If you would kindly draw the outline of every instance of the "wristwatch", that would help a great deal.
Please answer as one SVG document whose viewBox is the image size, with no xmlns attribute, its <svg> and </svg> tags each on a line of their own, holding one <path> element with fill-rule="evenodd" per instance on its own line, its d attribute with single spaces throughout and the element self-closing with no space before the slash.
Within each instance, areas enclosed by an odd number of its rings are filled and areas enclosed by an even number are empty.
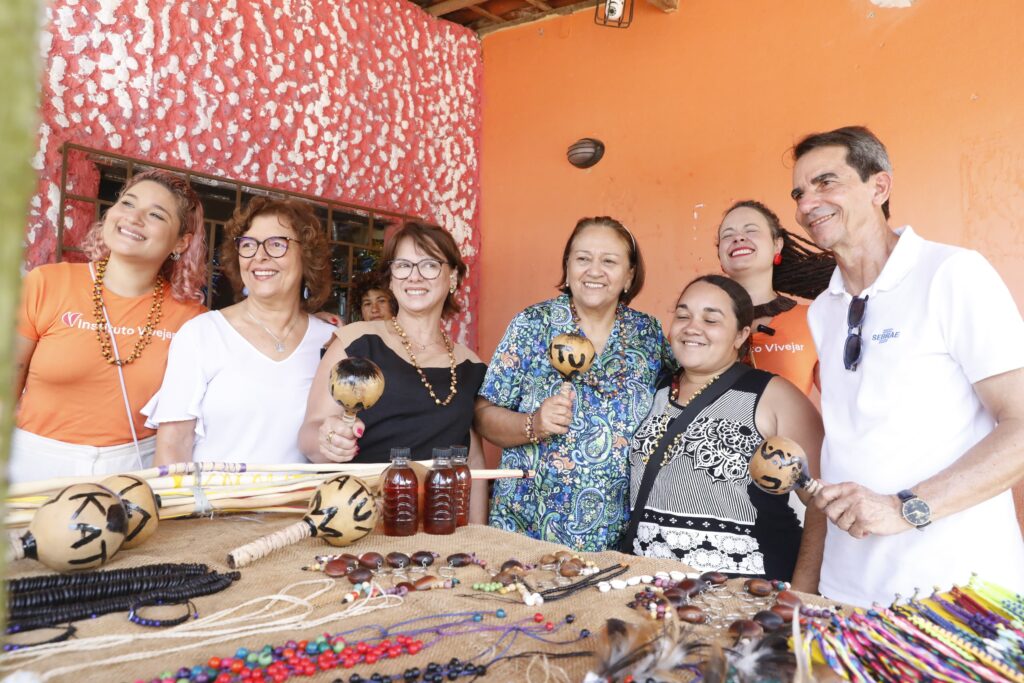
<svg viewBox="0 0 1024 683">
<path fill-rule="evenodd" d="M 910 490 L 904 490 L 897 493 L 902 505 L 901 512 L 903 519 L 918 530 L 922 530 L 931 523 L 931 510 L 929 505 Z"/>
</svg>

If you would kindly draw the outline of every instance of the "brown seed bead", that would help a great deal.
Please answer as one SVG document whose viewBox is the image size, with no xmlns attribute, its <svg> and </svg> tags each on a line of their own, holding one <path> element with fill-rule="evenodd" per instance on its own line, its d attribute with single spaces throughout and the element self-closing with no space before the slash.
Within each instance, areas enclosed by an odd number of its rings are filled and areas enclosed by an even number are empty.
<svg viewBox="0 0 1024 683">
<path fill-rule="evenodd" d="M 352 563 L 343 559 L 334 559 L 327 563 L 324 569 L 324 573 L 329 576 L 336 578 L 346 576 L 354 567 Z"/>
<path fill-rule="evenodd" d="M 701 575 L 700 578 L 711 585 L 716 586 L 723 585 L 729 579 L 726 575 L 720 572 L 714 571 L 709 571 Z"/>
<path fill-rule="evenodd" d="M 683 621 L 692 624 L 701 624 L 706 623 L 706 617 L 703 611 L 698 607 L 694 605 L 685 605 L 677 608 L 677 616 Z"/>
<path fill-rule="evenodd" d="M 364 567 L 359 567 L 351 570 L 347 575 L 348 580 L 353 584 L 365 582 L 371 580 L 373 577 L 373 571 Z"/>
<path fill-rule="evenodd" d="M 764 597 L 770 595 L 772 592 L 772 587 L 771 583 L 763 579 L 750 579 L 745 582 L 744 587 L 749 594 L 760 597 Z"/>
<path fill-rule="evenodd" d="M 770 611 L 780 616 L 786 624 L 792 621 L 795 611 L 793 607 L 787 605 L 775 604 L 770 609 Z"/>
<path fill-rule="evenodd" d="M 400 591 L 399 595 L 404 595 L 408 593 L 416 590 L 415 584 L 408 582 L 401 582 L 396 584 L 395 588 Z"/>
<path fill-rule="evenodd" d="M 754 615 L 753 620 L 760 624 L 766 632 L 773 632 L 783 627 L 785 622 L 782 616 L 775 612 L 767 610 L 762 610 Z"/>
<path fill-rule="evenodd" d="M 573 556 L 569 551 L 561 550 L 554 553 L 557 560 L 563 561 L 567 561 L 573 558 Z"/>
<path fill-rule="evenodd" d="M 545 554 L 540 558 L 539 563 L 542 565 L 547 565 L 554 564 L 559 560 L 552 554 Z"/>
<path fill-rule="evenodd" d="M 746 619 L 741 619 L 733 622 L 729 627 L 729 635 L 739 640 L 757 638 L 761 637 L 764 633 L 763 627 L 758 623 L 754 621 Z"/>
<path fill-rule="evenodd" d="M 380 569 L 384 563 L 384 558 L 380 553 L 374 552 L 367 552 L 359 557 L 359 564 L 363 567 L 373 570 Z"/>
<path fill-rule="evenodd" d="M 399 552 L 390 552 L 386 557 L 387 564 L 394 569 L 402 569 L 408 566 L 410 562 L 409 556 Z"/>
<path fill-rule="evenodd" d="M 507 586 L 516 583 L 519 577 L 508 571 L 503 571 L 494 576 L 494 580 L 500 583 L 504 586 Z"/>
<path fill-rule="evenodd" d="M 776 597 L 776 604 L 788 606 L 794 609 L 802 605 L 802 600 L 796 593 L 787 590 L 779 593 Z"/>
<path fill-rule="evenodd" d="M 692 597 L 707 590 L 707 583 L 699 579 L 686 578 L 677 585 L 677 588 L 685 593 L 688 597 Z"/>
<path fill-rule="evenodd" d="M 688 597 L 685 592 L 677 588 L 671 588 L 664 591 L 663 596 L 675 607 L 680 607 L 688 603 Z"/>
<path fill-rule="evenodd" d="M 559 568 L 559 574 L 564 577 L 574 577 L 579 575 L 582 570 L 582 564 L 575 560 L 571 560 L 563 563 Z"/>
<path fill-rule="evenodd" d="M 435 557 L 433 553 L 426 551 L 418 551 L 411 556 L 414 566 L 425 567 L 431 566 L 434 562 Z"/>
<path fill-rule="evenodd" d="M 417 591 L 429 590 L 437 586 L 441 582 L 437 577 L 431 575 L 427 575 L 416 580 L 414 584 Z"/>
<path fill-rule="evenodd" d="M 517 560 L 511 559 L 506 561 L 501 565 L 500 570 L 503 571 L 507 571 L 512 568 L 524 569 L 522 563 Z"/>
<path fill-rule="evenodd" d="M 472 563 L 472 558 L 469 554 L 463 553 L 458 553 L 447 556 L 447 564 L 451 567 L 463 567 Z"/>
</svg>

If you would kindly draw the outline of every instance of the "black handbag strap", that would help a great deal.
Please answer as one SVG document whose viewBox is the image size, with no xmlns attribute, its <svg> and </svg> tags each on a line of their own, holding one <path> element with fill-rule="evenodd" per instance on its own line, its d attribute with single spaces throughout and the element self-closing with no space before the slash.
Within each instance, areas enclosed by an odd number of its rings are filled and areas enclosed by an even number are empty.
<svg viewBox="0 0 1024 683">
<path fill-rule="evenodd" d="M 683 433 L 700 413 L 738 383 L 750 370 L 749 366 L 737 362 L 720 376 L 718 380 L 691 400 L 662 436 L 655 451 L 648 460 L 635 502 L 632 507 L 628 529 L 620 545 L 620 551 L 632 555 L 632 543 L 637 531 L 641 514 L 650 495 L 655 480 L 662 466 L 664 453 L 677 435 Z"/>
</svg>

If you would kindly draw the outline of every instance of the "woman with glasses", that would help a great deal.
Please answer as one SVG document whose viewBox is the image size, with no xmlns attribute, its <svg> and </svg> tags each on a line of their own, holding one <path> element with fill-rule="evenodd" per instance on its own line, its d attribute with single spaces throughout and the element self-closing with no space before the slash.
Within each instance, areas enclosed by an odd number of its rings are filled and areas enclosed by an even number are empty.
<svg viewBox="0 0 1024 683">
<path fill-rule="evenodd" d="M 536 478 L 495 481 L 490 516 L 490 525 L 585 551 L 600 551 L 617 545 L 628 520 L 628 447 L 631 436 L 650 406 L 657 381 L 671 357 L 657 319 L 627 307 L 644 286 L 644 262 L 633 235 L 618 221 L 609 217 L 581 218 L 564 246 L 559 297 L 529 307 L 512 320 L 492 359 L 478 401 L 476 426 L 484 437 L 503 448 L 501 467 L 536 470 Z M 591 369 L 575 383 L 568 397 L 558 392 L 563 380 L 547 360 L 550 340 L 563 333 L 584 334 L 594 345 L 597 355 Z"/>
<path fill-rule="evenodd" d="M 677 559 L 696 570 L 788 580 L 799 590 L 815 592 L 821 557 L 799 556 L 802 530 L 786 496 L 768 495 L 752 485 L 747 466 L 754 449 L 766 438 L 780 434 L 797 442 L 806 450 L 811 476 L 818 476 L 818 458 L 824 432 L 819 414 L 806 396 L 788 380 L 738 362 L 745 354 L 754 318 L 752 301 L 743 286 L 722 275 L 705 275 L 690 282 L 679 297 L 668 336 L 675 359 L 683 369 L 659 388 L 650 411 L 632 438 L 630 458 L 632 511 L 624 548 L 638 555 Z M 822 530 L 822 514 L 812 510 L 807 515 L 807 529 Z"/>
<path fill-rule="evenodd" d="M 188 320 L 203 312 L 201 288 L 206 274 L 206 247 L 202 205 L 185 178 L 160 170 L 153 170 L 131 176 L 117 199 L 81 243 L 91 262 L 42 265 L 25 276 L 15 344 L 15 396 L 20 398 L 12 442 L 9 481 L 20 482 L 61 476 L 100 475 L 149 467 L 155 448 L 154 432 L 146 427 L 140 409 L 158 388 L 163 377 L 171 337 Z"/>
<path fill-rule="evenodd" d="M 484 466 L 479 440 L 472 431 L 474 399 L 487 367 L 464 345 L 454 342 L 444 328 L 443 319 L 459 311 L 455 296 L 467 269 L 452 236 L 441 228 L 409 221 L 387 239 L 382 257 L 398 307 L 395 315 L 387 320 L 355 322 L 335 331 L 337 340 L 329 346 L 313 381 L 299 443 L 306 456 L 313 462 L 387 462 L 392 447 L 409 447 L 414 459 L 430 459 L 433 449 L 463 444 L 470 448 L 470 466 Z M 385 377 L 385 392 L 373 408 L 362 411 L 353 425 L 343 420 L 341 408 L 329 395 L 329 373 L 339 360 L 350 356 L 370 359 L 380 367 Z M 486 481 L 475 482 L 471 502 L 471 521 L 482 523 L 486 512 Z"/>
<path fill-rule="evenodd" d="M 835 266 L 834 259 L 815 249 L 809 249 L 807 241 L 783 229 L 777 215 L 762 203 L 752 200 L 735 202 L 726 212 L 718 229 L 717 246 L 722 271 L 741 284 L 754 302 L 754 318 L 748 355 L 744 360 L 754 367 L 781 375 L 793 383 L 808 396 L 815 390 L 816 381 L 817 355 L 807 321 L 808 305 L 784 296 L 782 292 L 813 300 L 827 285 Z"/>
<path fill-rule="evenodd" d="M 313 316 L 330 294 L 330 277 L 327 246 L 323 228 L 310 207 L 301 201 L 257 198 L 236 213 L 226 226 L 220 260 L 234 291 L 246 294 L 237 304 L 199 316 L 182 327 L 172 342 L 166 375 L 159 392 L 143 410 L 151 426 L 158 427 L 156 465 L 193 460 L 271 464 L 307 462 L 296 443 L 308 393 L 323 346 L 335 328 Z"/>
</svg>

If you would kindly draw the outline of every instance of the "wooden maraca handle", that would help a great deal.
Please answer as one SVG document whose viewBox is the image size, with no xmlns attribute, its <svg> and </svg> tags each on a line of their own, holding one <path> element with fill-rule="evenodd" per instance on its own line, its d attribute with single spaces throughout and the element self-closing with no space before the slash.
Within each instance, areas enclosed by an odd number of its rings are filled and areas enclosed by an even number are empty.
<svg viewBox="0 0 1024 683">
<path fill-rule="evenodd" d="M 235 569 L 242 568 L 257 560 L 262 558 L 277 550 L 294 544 L 313 535 L 310 524 L 303 520 L 250 543 L 232 550 L 227 557 L 227 562 L 230 568 Z"/>
<path fill-rule="evenodd" d="M 798 479 L 798 483 L 813 499 L 823 488 L 823 484 L 818 480 L 805 475 L 803 475 L 799 481 Z"/>
<path fill-rule="evenodd" d="M 569 381 L 564 381 L 561 385 L 559 389 L 559 393 L 563 396 L 570 397 L 573 389 L 573 384 Z"/>
<path fill-rule="evenodd" d="M 341 421 L 347 425 L 351 425 L 355 423 L 357 416 L 355 412 L 351 412 L 344 408 L 340 417 Z"/>
</svg>

